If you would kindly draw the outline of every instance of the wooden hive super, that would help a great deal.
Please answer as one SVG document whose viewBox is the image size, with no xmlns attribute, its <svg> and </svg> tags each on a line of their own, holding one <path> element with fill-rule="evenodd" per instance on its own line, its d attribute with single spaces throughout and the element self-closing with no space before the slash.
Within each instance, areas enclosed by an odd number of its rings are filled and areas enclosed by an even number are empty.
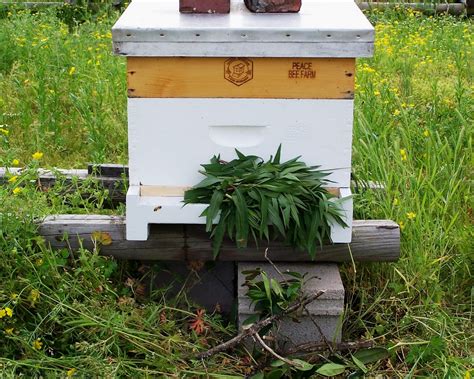
<svg viewBox="0 0 474 379">
<path fill-rule="evenodd" d="M 212 15 L 179 14 L 175 0 L 134 0 L 113 28 L 114 52 L 127 57 L 129 153 L 130 186 L 127 196 L 127 240 L 147 240 L 150 224 L 198 224 L 206 222 L 200 215 L 206 205 L 190 205 L 182 207 L 183 191 L 203 179 L 197 170 L 217 153 L 226 161 L 235 157 L 234 149 L 268 158 L 282 144 L 282 160 L 298 156 L 309 165 L 318 165 L 332 173 L 329 178 L 339 196 L 350 196 L 350 184 L 355 58 L 372 56 L 373 46 L 373 28 L 352 0 L 306 0 L 298 14 L 253 14 L 245 8 L 243 1 L 233 1 L 230 14 Z M 343 203 L 348 228 L 332 227 L 331 236 L 333 243 L 350 243 L 352 223 L 352 199 L 348 197 Z"/>
</svg>

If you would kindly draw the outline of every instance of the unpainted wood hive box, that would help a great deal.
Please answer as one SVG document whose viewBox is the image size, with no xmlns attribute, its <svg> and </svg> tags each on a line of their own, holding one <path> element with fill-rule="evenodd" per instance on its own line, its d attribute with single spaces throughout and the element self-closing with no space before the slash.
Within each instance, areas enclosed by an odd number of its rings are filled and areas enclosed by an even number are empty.
<svg viewBox="0 0 474 379">
<path fill-rule="evenodd" d="M 282 160 L 298 156 L 309 165 L 317 165 L 332 172 L 329 178 L 342 197 L 350 196 L 351 149 L 352 141 L 355 58 L 372 56 L 374 29 L 352 0 L 305 0 L 299 13 L 283 14 L 256 14 L 249 11 L 241 0 L 232 2 L 230 14 L 179 14 L 176 0 L 134 0 L 112 28 L 114 52 L 127 57 L 128 97 L 128 126 L 130 185 L 127 196 L 127 240 L 147 240 L 149 224 L 200 224 L 206 221 L 200 215 L 206 204 L 182 206 L 183 192 L 204 178 L 198 172 L 201 163 L 207 163 L 212 156 L 218 154 L 225 160 L 234 159 L 236 147 L 245 154 L 254 154 L 268 159 L 282 143 Z M 331 238 L 334 243 L 346 243 L 351 241 L 352 198 L 343 202 L 349 228 L 332 227 Z"/>
</svg>

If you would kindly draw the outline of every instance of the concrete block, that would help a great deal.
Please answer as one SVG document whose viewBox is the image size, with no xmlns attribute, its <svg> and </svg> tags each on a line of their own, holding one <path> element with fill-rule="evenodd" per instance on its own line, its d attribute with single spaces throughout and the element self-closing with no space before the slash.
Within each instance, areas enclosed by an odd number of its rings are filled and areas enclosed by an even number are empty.
<svg viewBox="0 0 474 379">
<path fill-rule="evenodd" d="M 307 306 L 310 316 L 303 314 L 298 323 L 290 319 L 285 319 L 281 322 L 277 335 L 278 342 L 283 348 L 308 342 L 318 342 L 323 340 L 321 332 L 328 341 L 341 342 L 342 315 L 344 310 L 344 289 L 337 264 L 297 263 L 280 263 L 276 265 L 282 272 L 293 271 L 303 274 L 307 273 L 307 278 L 312 278 L 306 282 L 304 289 L 305 293 L 313 293 L 319 290 L 326 290 L 325 294 Z M 281 281 L 281 277 L 270 264 L 254 262 L 238 262 L 237 267 L 238 289 L 238 319 L 240 328 L 245 319 L 254 313 L 253 307 L 246 295 L 247 287 L 242 286 L 245 281 L 245 276 L 242 271 L 260 268 L 272 278 Z M 319 330 L 315 323 L 319 326 Z"/>
<path fill-rule="evenodd" d="M 235 266 L 234 262 L 203 262 L 199 261 L 185 262 L 170 261 L 168 262 L 160 262 L 163 266 L 154 279 L 154 284 L 155 288 L 168 288 L 165 296 L 174 296 L 185 286 L 184 291 L 189 300 L 204 308 L 209 312 L 213 312 L 218 304 L 223 314 L 230 314 L 233 308 L 235 300 Z"/>
</svg>

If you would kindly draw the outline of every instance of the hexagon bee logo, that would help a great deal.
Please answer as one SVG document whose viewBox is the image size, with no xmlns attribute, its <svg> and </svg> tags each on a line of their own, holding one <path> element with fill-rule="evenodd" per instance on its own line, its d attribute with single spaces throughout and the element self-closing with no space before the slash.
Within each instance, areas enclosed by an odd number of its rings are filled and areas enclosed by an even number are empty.
<svg viewBox="0 0 474 379">
<path fill-rule="evenodd" d="M 244 58 L 230 58 L 225 61 L 224 68 L 224 75 L 225 79 L 238 86 L 240 86 L 245 83 L 249 81 L 253 78 L 253 63 L 250 59 Z"/>
</svg>

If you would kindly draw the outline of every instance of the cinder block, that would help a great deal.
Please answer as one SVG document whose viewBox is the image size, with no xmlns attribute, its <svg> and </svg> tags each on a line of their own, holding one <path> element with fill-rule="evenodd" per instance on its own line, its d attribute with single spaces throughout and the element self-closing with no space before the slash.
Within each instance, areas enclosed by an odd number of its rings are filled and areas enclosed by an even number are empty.
<svg viewBox="0 0 474 379">
<path fill-rule="evenodd" d="M 174 296 L 185 286 L 185 291 L 187 299 L 205 308 L 209 312 L 213 312 L 218 304 L 221 310 L 225 314 L 230 314 L 233 308 L 235 299 L 235 266 L 234 262 L 176 262 L 168 261 L 170 262 L 161 262 L 162 268 L 154 279 L 154 284 L 155 288 L 167 288 L 166 296 Z"/>
<path fill-rule="evenodd" d="M 300 318 L 298 323 L 288 318 L 282 321 L 277 336 L 278 341 L 284 348 L 308 342 L 318 342 L 323 340 L 321 332 L 328 341 L 340 342 L 341 336 L 342 317 L 344 309 L 344 289 L 337 264 L 295 263 L 277 263 L 277 267 L 283 272 L 292 271 L 303 274 L 307 273 L 307 278 L 312 278 L 305 283 L 304 293 L 313 293 L 319 290 L 326 290 L 323 295 L 307 306 L 310 316 L 304 314 Z M 244 320 L 254 313 L 253 306 L 246 295 L 247 287 L 242 286 L 245 281 L 245 276 L 242 271 L 260 268 L 272 278 L 281 281 L 281 277 L 269 263 L 241 262 L 237 264 L 238 274 L 238 315 L 239 327 L 241 327 Z M 319 326 L 319 330 L 315 323 Z"/>
</svg>

